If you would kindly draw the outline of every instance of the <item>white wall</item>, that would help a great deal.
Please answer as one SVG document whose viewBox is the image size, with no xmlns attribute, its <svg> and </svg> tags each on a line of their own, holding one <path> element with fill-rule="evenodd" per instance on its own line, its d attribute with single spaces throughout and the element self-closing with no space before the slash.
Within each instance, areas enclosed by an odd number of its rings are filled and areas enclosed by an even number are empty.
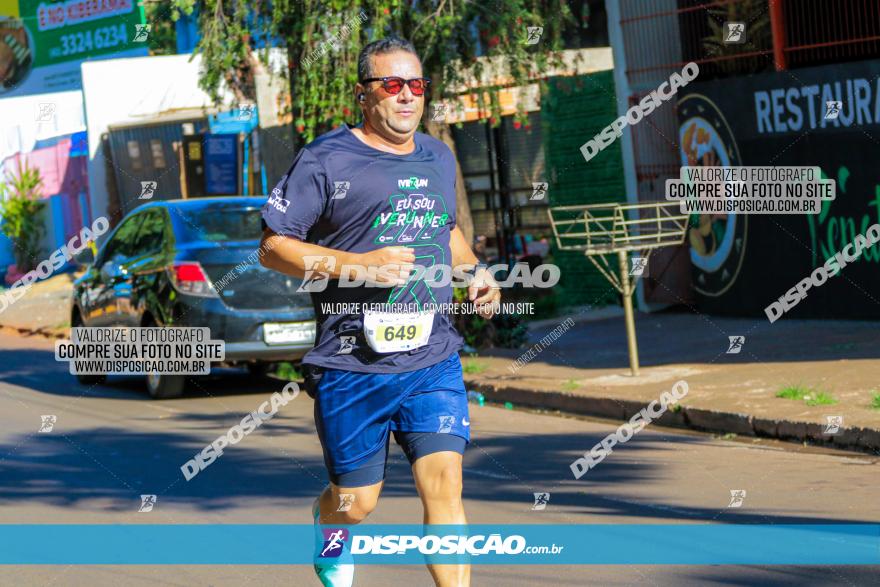
<svg viewBox="0 0 880 587">
<path fill-rule="evenodd" d="M 111 124 L 150 120 L 158 114 L 177 110 L 211 107 L 210 97 L 198 87 L 198 72 L 201 60 L 188 54 L 103 60 L 82 63 L 83 91 L 89 146 L 89 162 L 88 169 L 90 200 L 94 217 L 106 215 L 108 208 L 107 172 L 101 137 Z"/>
<path fill-rule="evenodd" d="M 0 111 L 2 115 L 0 122 L 0 162 L 16 153 L 32 151 L 37 141 L 86 130 L 82 93 L 78 90 L 71 91 L 5 98 L 0 99 Z M 41 121 L 37 115 L 40 110 L 40 104 L 48 104 L 53 115 Z"/>
</svg>

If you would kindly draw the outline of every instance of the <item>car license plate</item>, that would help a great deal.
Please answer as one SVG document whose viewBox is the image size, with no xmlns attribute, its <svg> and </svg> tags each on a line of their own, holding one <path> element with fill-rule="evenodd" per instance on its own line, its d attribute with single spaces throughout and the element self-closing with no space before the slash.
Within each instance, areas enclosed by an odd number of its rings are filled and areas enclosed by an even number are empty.
<svg viewBox="0 0 880 587">
<path fill-rule="evenodd" d="M 316 335 L 316 325 L 314 321 L 307 321 L 303 322 L 281 323 L 263 323 L 263 338 L 265 343 L 271 345 L 275 345 L 297 343 L 313 343 Z"/>
</svg>

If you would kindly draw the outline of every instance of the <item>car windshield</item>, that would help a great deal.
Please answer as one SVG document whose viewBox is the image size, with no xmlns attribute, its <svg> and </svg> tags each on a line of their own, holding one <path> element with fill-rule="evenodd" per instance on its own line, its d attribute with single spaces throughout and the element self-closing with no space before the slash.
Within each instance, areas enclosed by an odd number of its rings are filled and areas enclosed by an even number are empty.
<svg viewBox="0 0 880 587">
<path fill-rule="evenodd" d="M 222 242 L 231 241 L 260 240 L 262 234 L 260 208 L 236 203 L 225 204 L 221 203 L 195 208 L 182 207 L 178 210 L 183 220 L 183 224 L 191 239 Z"/>
</svg>

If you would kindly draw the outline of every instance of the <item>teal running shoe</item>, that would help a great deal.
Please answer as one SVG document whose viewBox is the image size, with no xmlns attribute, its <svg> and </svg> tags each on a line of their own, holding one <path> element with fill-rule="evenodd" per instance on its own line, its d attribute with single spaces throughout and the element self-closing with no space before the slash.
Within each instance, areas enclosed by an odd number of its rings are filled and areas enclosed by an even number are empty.
<svg viewBox="0 0 880 587">
<path fill-rule="evenodd" d="M 351 556 L 342 539 L 344 530 L 340 529 L 337 535 L 332 534 L 325 540 L 319 521 L 320 512 L 317 498 L 312 505 L 312 512 L 315 524 L 315 538 L 316 542 L 314 571 L 324 587 L 351 587 L 353 582 L 354 565 L 342 561 L 351 561 Z M 334 557 L 328 556 L 338 549 L 340 553 Z"/>
</svg>

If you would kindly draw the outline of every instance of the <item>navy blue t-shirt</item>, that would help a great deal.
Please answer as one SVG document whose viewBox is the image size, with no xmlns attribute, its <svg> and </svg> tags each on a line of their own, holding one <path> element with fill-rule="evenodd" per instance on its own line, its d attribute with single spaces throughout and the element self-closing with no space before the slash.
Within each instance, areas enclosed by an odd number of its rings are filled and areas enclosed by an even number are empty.
<svg viewBox="0 0 880 587">
<path fill-rule="evenodd" d="M 275 233 L 336 250 L 363 253 L 389 246 L 406 246 L 415 249 L 416 263 L 427 267 L 439 264 L 451 266 L 450 233 L 456 222 L 455 163 L 452 153 L 443 142 L 421 133 L 415 133 L 415 151 L 406 155 L 396 155 L 374 149 L 357 138 L 347 126 L 343 125 L 308 144 L 297 155 L 292 166 L 279 182 L 262 209 L 264 224 Z M 425 305 L 451 303 L 452 287 L 429 287 L 424 283 L 413 282 L 402 288 L 358 287 L 338 288 L 338 280 L 329 280 L 324 290 L 311 292 L 317 323 L 316 345 L 304 356 L 303 363 L 351 371 L 377 373 L 397 373 L 415 370 L 436 364 L 461 348 L 462 340 L 454 328 L 447 313 L 436 312 L 428 344 L 408 351 L 378 354 L 367 343 L 363 329 L 363 313 L 331 313 L 329 305 L 346 308 L 368 308 L 386 304 L 420 308 Z"/>
</svg>

